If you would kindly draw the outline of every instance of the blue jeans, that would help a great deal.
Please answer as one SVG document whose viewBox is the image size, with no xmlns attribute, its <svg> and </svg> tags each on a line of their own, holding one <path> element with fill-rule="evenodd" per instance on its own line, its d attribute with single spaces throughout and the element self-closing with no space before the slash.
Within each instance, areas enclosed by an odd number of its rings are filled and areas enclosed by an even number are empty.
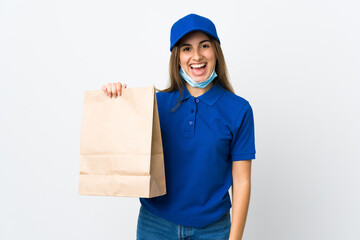
<svg viewBox="0 0 360 240">
<path fill-rule="evenodd" d="M 203 228 L 188 227 L 179 225 L 156 216 L 151 213 L 142 206 L 141 205 L 140 209 L 137 226 L 137 240 L 228 240 L 230 232 L 231 223 L 230 218 L 230 212 L 228 212 L 218 221 Z"/>
</svg>

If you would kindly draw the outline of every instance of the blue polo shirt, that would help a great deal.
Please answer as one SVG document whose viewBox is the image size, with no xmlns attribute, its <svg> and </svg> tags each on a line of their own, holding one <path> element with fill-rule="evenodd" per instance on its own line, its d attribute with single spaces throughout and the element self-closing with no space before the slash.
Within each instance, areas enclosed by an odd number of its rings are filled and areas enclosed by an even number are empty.
<svg viewBox="0 0 360 240">
<path fill-rule="evenodd" d="M 250 105 L 246 100 L 226 90 L 220 85 L 214 84 L 207 92 L 198 97 L 192 97 L 185 86 L 182 104 L 174 111 L 170 110 L 176 105 L 179 95 L 179 91 L 156 93 L 160 122 L 164 154 L 167 195 L 153 198 L 139 198 L 144 208 L 155 215 L 179 225 L 202 228 L 220 219 L 231 207 L 230 197 L 228 191 L 232 183 L 232 161 L 255 159 L 254 128 L 253 113 Z"/>
</svg>

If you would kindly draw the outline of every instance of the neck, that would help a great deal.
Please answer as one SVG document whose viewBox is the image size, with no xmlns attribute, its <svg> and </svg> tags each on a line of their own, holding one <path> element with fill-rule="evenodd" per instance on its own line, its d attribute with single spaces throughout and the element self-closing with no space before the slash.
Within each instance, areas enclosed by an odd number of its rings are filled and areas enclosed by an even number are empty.
<svg viewBox="0 0 360 240">
<path fill-rule="evenodd" d="M 212 87 L 214 83 L 212 82 L 204 88 L 199 88 L 190 86 L 187 82 L 185 85 L 188 90 L 191 96 L 196 97 L 200 96 L 206 92 Z"/>
</svg>

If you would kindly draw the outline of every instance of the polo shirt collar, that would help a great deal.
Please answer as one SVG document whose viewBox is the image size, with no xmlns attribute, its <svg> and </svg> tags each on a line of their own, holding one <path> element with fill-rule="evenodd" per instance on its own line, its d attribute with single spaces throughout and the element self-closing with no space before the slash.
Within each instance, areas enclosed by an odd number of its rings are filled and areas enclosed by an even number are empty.
<svg viewBox="0 0 360 240">
<path fill-rule="evenodd" d="M 214 83 L 214 85 L 206 92 L 198 97 L 197 98 L 201 101 L 211 106 L 215 104 L 220 98 L 225 90 L 219 83 Z M 191 97 L 193 96 L 189 93 L 189 92 L 186 86 L 184 86 L 184 92 L 183 101 Z"/>
</svg>

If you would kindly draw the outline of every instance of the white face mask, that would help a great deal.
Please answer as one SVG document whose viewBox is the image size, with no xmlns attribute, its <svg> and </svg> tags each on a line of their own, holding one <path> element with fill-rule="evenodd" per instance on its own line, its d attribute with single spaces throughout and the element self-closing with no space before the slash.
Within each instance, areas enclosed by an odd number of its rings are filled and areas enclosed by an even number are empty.
<svg viewBox="0 0 360 240">
<path fill-rule="evenodd" d="M 212 73 L 207 80 L 206 80 L 202 82 L 197 82 L 192 79 L 183 69 L 180 64 L 180 74 L 181 76 L 190 86 L 200 88 L 204 88 L 210 83 L 217 77 L 217 75 L 215 71 L 215 67 Z"/>
</svg>

